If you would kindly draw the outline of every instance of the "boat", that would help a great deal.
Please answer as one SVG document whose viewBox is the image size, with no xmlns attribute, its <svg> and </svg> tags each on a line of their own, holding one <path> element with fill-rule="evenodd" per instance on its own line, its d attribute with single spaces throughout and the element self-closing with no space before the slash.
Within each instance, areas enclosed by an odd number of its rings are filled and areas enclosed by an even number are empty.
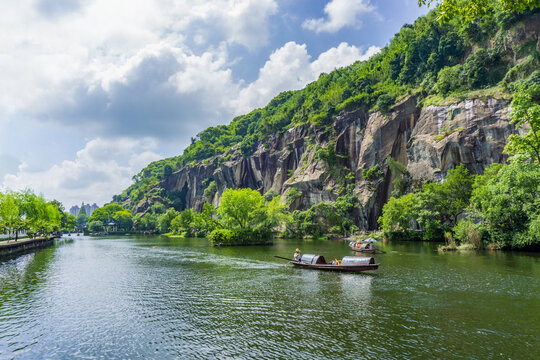
<svg viewBox="0 0 540 360">
<path fill-rule="evenodd" d="M 376 253 L 377 249 L 374 244 L 370 242 L 366 243 L 360 242 L 349 242 L 349 247 L 354 251 L 365 253 Z"/>
<path fill-rule="evenodd" d="M 302 268 L 319 270 L 349 272 L 357 272 L 378 269 L 379 265 L 375 263 L 375 259 L 371 257 L 345 256 L 342 260 L 335 260 L 327 263 L 323 255 L 303 254 L 296 260 L 282 258 L 288 260 L 294 266 Z"/>
</svg>

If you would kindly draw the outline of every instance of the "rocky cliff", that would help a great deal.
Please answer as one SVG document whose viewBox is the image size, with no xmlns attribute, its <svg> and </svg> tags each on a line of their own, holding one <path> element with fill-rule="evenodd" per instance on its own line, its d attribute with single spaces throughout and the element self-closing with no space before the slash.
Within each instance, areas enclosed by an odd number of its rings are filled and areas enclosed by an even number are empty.
<svg viewBox="0 0 540 360">
<path fill-rule="evenodd" d="M 506 139 L 514 130 L 507 117 L 509 101 L 490 98 L 486 100 L 468 100 L 446 106 L 431 106 L 421 107 L 414 96 L 409 96 L 395 105 L 388 114 L 359 111 L 343 113 L 336 117 L 330 130 L 307 125 L 296 127 L 272 137 L 266 143 L 261 143 L 251 156 L 244 157 L 233 148 L 227 153 L 192 166 L 185 166 L 164 179 L 152 192 L 166 191 L 177 195 L 184 206 L 200 210 L 206 200 L 218 205 L 220 195 L 228 188 L 240 188 L 247 187 L 259 190 L 263 194 L 271 190 L 286 197 L 292 193 L 288 189 L 296 188 L 292 209 L 305 209 L 321 201 L 330 202 L 337 198 L 340 186 L 331 169 L 338 168 L 354 174 L 354 192 L 360 199 L 361 207 L 357 217 L 357 224 L 364 229 L 375 229 L 383 206 L 391 195 L 393 188 L 393 174 L 389 171 L 386 159 L 390 156 L 405 165 L 413 181 L 443 180 L 447 171 L 462 163 L 473 173 L 481 173 L 488 165 L 505 160 L 503 152 Z M 378 164 L 381 166 L 383 175 L 372 181 L 363 180 L 362 171 Z M 317 155 L 317 150 L 334 147 L 337 160 L 335 164 L 329 164 Z M 145 201 L 137 204 L 137 212 L 143 212 L 151 205 Z M 207 190 L 211 183 L 215 182 L 215 190 Z"/>
</svg>

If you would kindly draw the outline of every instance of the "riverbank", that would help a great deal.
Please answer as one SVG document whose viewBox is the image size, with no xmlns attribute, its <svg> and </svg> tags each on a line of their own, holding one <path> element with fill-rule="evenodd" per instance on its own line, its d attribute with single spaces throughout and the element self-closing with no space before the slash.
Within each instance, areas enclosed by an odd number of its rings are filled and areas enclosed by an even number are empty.
<svg viewBox="0 0 540 360">
<path fill-rule="evenodd" d="M 44 238 L 30 239 L 28 238 L 16 241 L 14 240 L 0 241 L 0 259 L 2 258 L 20 254 L 38 249 L 44 248 L 50 246 L 54 244 L 54 238 Z"/>
</svg>

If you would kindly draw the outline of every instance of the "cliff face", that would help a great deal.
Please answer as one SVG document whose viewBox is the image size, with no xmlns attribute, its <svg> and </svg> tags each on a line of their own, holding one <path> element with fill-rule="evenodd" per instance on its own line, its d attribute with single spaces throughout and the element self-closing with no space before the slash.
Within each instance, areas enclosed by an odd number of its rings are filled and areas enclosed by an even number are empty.
<svg viewBox="0 0 540 360">
<path fill-rule="evenodd" d="M 480 174 L 489 164 L 504 161 L 503 149 L 507 138 L 515 130 L 508 120 L 508 101 L 495 99 L 481 100 L 468 100 L 449 106 L 435 106 L 419 107 L 412 95 L 394 106 L 389 114 L 357 112 L 344 113 L 333 120 L 333 129 L 324 131 L 316 127 L 305 125 L 291 129 L 284 133 L 271 137 L 266 144 L 260 144 L 257 150 L 249 157 L 243 157 L 233 150 L 227 155 L 218 156 L 195 166 L 186 166 L 164 179 L 154 191 L 174 192 L 185 206 L 200 210 L 206 200 L 217 206 L 221 195 L 227 188 L 240 188 L 247 187 L 259 190 L 263 194 L 272 190 L 287 197 L 289 188 L 295 188 L 301 194 L 292 204 L 293 209 L 305 209 L 321 201 L 328 202 L 335 200 L 338 195 L 336 177 L 331 175 L 330 166 L 316 156 L 317 149 L 333 145 L 337 156 L 337 165 L 342 169 L 346 168 L 354 173 L 355 194 L 359 197 L 361 207 L 356 221 L 362 229 L 373 229 L 385 203 L 391 195 L 393 175 L 389 170 L 385 160 L 391 156 L 406 166 L 413 180 L 443 180 L 448 170 L 462 163 L 473 173 Z M 369 182 L 362 178 L 362 171 L 378 164 L 382 166 L 383 175 L 380 179 Z M 215 181 L 216 188 L 215 194 L 205 190 L 211 181 Z M 150 204 L 139 203 L 136 210 L 143 213 Z"/>
</svg>

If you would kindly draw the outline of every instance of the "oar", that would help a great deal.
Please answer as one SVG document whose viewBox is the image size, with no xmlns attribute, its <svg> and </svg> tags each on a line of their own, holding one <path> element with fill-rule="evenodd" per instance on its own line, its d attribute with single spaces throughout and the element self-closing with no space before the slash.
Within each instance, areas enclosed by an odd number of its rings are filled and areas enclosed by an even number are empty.
<svg viewBox="0 0 540 360">
<path fill-rule="evenodd" d="M 290 261 L 294 261 L 295 260 L 291 259 L 279 256 L 273 256 L 280 259 L 282 259 Z"/>
<path fill-rule="evenodd" d="M 377 253 L 385 254 L 386 252 L 380 249 L 376 249 Z"/>
</svg>

